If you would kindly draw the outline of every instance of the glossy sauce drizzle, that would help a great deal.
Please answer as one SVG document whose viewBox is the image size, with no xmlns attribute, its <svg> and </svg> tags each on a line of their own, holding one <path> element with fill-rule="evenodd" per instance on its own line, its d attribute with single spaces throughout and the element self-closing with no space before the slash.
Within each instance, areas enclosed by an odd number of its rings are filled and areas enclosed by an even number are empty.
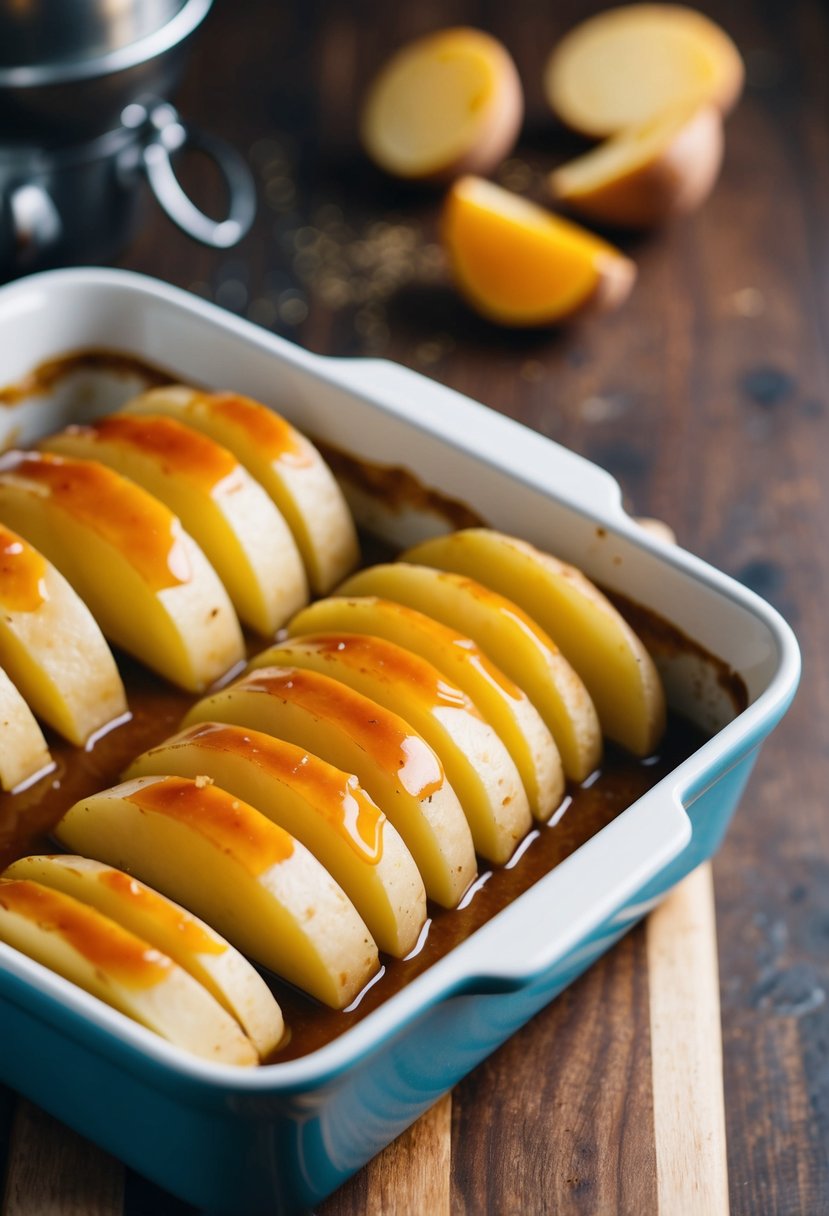
<svg viewBox="0 0 829 1216">
<path fill-rule="evenodd" d="M 313 463 L 313 455 L 308 441 L 285 419 L 276 412 L 249 398 L 231 393 L 200 394 L 195 400 L 212 413 L 241 430 L 263 455 L 272 460 L 298 467 L 306 467 Z"/>
<path fill-rule="evenodd" d="M 194 953 L 217 955 L 226 953 L 227 945 L 207 932 L 191 914 L 149 887 L 117 869 L 105 869 L 98 874 L 97 881 L 115 894 L 121 902 L 130 906 L 164 928 L 184 950 Z"/>
<path fill-rule="evenodd" d="M 0 602 L 8 611 L 25 613 L 36 611 L 48 598 L 45 583 L 47 564 L 44 558 L 34 548 L 11 531 L 0 525 Z"/>
</svg>

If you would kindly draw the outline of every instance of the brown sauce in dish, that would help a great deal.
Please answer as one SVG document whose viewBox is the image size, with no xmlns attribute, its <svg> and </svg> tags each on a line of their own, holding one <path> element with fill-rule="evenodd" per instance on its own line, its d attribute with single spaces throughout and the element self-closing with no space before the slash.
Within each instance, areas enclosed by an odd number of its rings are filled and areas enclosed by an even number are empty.
<svg viewBox="0 0 829 1216">
<path fill-rule="evenodd" d="M 171 383 L 176 378 L 142 360 L 121 352 L 100 350 L 75 351 L 51 360 L 44 361 L 19 380 L 11 384 L 0 387 L 0 407 L 14 407 L 33 398 L 44 397 L 58 387 L 61 383 L 77 373 L 99 373 L 143 380 L 147 388 Z"/>
<path fill-rule="evenodd" d="M 0 604 L 9 611 L 23 613 L 36 611 L 47 598 L 47 594 L 44 582 L 47 566 L 45 559 L 30 545 L 8 529 L 0 524 Z"/>
</svg>

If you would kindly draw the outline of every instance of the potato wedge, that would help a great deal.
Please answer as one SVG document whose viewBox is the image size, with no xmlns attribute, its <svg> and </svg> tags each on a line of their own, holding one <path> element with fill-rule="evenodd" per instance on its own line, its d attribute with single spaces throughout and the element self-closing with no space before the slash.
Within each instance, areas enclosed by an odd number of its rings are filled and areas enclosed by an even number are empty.
<svg viewBox="0 0 829 1216">
<path fill-rule="evenodd" d="M 247 955 L 331 1007 L 343 1008 L 357 995 L 378 968 L 377 949 L 363 921 L 339 887 L 305 847 L 255 809 L 204 779 L 161 778 L 135 779 L 75 803 L 59 822 L 55 834 L 68 848 L 134 874 L 198 915 Z"/>
<path fill-rule="evenodd" d="M 566 777 L 579 783 L 597 768 L 601 758 L 602 741 L 597 712 L 583 683 L 549 637 L 513 602 L 468 578 L 428 567 L 401 562 L 370 567 L 345 581 L 338 591 L 344 595 L 375 595 L 407 605 L 474 639 L 484 653 L 529 696 L 551 733 L 559 749 Z"/>
<path fill-rule="evenodd" d="M 639 757 L 649 755 L 659 742 L 665 726 L 665 697 L 657 669 L 643 644 L 613 605 L 580 571 L 525 542 L 488 529 L 468 529 L 421 543 L 403 554 L 405 560 L 422 563 L 478 579 L 502 594 L 507 594 L 551 636 L 582 679 L 594 701 L 604 733 Z"/>
<path fill-rule="evenodd" d="M 532 826 L 528 800 L 514 764 L 504 745 L 463 691 L 449 683 L 433 665 L 385 639 L 340 633 L 305 637 L 269 648 L 253 659 L 250 668 L 277 666 L 305 667 L 328 674 L 400 714 L 436 751 L 465 812 L 477 853 L 498 865 L 505 862 Z"/>
<path fill-rule="evenodd" d="M 55 567 L 21 537 L 0 524 L 0 662 L 34 712 L 71 743 L 83 747 L 92 736 L 127 713 L 126 697 L 116 664 L 100 630 L 85 604 Z"/>
<path fill-rule="evenodd" d="M 283 1012 L 262 977 L 240 953 L 207 924 L 171 900 L 122 871 L 89 858 L 73 855 L 42 855 L 24 857 L 5 869 L 2 878 L 31 880 L 65 894 L 95 909 L 169 958 L 196 980 L 240 1025 L 262 1059 L 273 1051 L 284 1036 Z"/>
<path fill-rule="evenodd" d="M 45 453 L 10 451 L 0 457 L 0 519 L 20 533 L 59 569 L 90 609 L 106 637 L 169 680 L 190 691 L 201 691 L 239 662 L 245 653 L 239 624 L 225 590 L 204 555 L 168 509 L 132 482 L 96 462 L 70 459 Z"/>
<path fill-rule="evenodd" d="M 366 634 L 381 637 L 415 653 L 435 666 L 445 677 L 465 692 L 508 749 L 522 780 L 534 819 L 547 822 L 564 797 L 564 777 L 559 752 L 548 728 L 526 694 L 489 659 L 473 640 L 416 610 L 380 597 L 340 597 L 325 598 L 298 613 L 288 625 L 289 636 L 338 632 Z"/>
<path fill-rule="evenodd" d="M 298 746 L 255 730 L 229 724 L 204 723 L 191 726 L 136 758 L 124 774 L 126 779 L 151 775 L 208 776 L 223 789 L 244 800 L 297 839 L 321 862 L 358 910 L 380 950 L 403 958 L 415 945 L 426 918 L 426 899 L 423 882 L 412 858 L 395 829 L 361 787 L 355 778 Z"/>
<path fill-rule="evenodd" d="M 5 791 L 14 791 L 25 787 L 53 770 L 55 766 L 41 730 L 28 705 L 4 670 L 0 669 L 0 722 L 2 729 L 0 740 L 0 788 Z"/>
<path fill-rule="evenodd" d="M 96 910 L 69 895 L 29 880 L 0 880 L 0 939 L 57 973 L 174 1044 L 198 1056 L 221 1064 L 250 1065 L 257 1063 L 256 1051 L 237 1023 L 196 980 L 163 953 Z"/>
<path fill-rule="evenodd" d="M 559 41 L 546 64 L 543 87 L 550 106 L 562 121 L 584 135 L 601 138 L 651 120 L 675 105 L 713 105 L 726 114 L 735 104 L 743 87 L 744 67 L 737 48 L 722 28 L 701 13 L 681 5 L 641 3 L 610 9 L 584 20 Z"/>
<path fill-rule="evenodd" d="M 454 907 L 477 874 L 472 837 L 458 798 L 448 781 L 442 765 L 432 748 L 398 715 L 337 680 L 313 670 L 272 667 L 249 672 L 229 686 L 203 698 L 186 715 L 183 726 L 210 720 L 233 723 L 285 739 L 352 773 L 396 827 L 420 871 L 428 897 L 446 907 Z"/>
<path fill-rule="evenodd" d="M 262 488 L 230 452 L 208 437 L 167 416 L 111 414 L 91 424 L 71 426 L 41 442 L 40 449 L 66 456 L 98 461 L 140 485 L 176 514 L 219 575 L 241 620 L 262 635 L 273 635 L 289 616 L 308 601 L 308 588 L 302 559 L 285 520 Z"/>
<path fill-rule="evenodd" d="M 185 386 L 153 389 L 129 402 L 124 411 L 131 414 L 158 414 L 172 417 L 203 433 L 228 449 L 264 488 L 286 520 L 302 556 L 311 587 L 318 594 L 326 593 L 359 562 L 359 549 L 355 528 L 348 506 L 333 475 L 313 444 L 276 412 L 252 399 L 231 393 L 204 393 Z"/>
</svg>

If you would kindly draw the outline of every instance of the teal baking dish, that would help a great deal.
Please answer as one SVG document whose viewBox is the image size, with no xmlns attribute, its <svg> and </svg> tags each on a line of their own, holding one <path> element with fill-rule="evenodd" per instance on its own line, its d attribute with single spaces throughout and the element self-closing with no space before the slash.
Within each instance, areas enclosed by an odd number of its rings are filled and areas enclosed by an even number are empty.
<svg viewBox="0 0 829 1216">
<path fill-rule="evenodd" d="M 23 385 L 31 370 L 72 351 L 116 351 L 129 357 L 117 374 L 95 359 L 79 360 L 73 375 L 9 395 L 0 416 L 1 444 L 24 443 L 58 425 L 115 408 L 144 385 L 134 360 L 164 369 L 181 379 L 234 389 L 272 404 L 312 435 L 372 462 L 403 465 L 424 484 L 463 502 L 493 525 L 525 537 L 580 565 L 594 579 L 674 623 L 703 649 L 658 656 L 670 703 L 704 728 L 709 739 L 646 794 L 495 917 L 336 1040 L 301 1058 L 246 1071 L 218 1066 L 187 1056 L 9 948 L 0 946 L 1 1078 L 159 1184 L 210 1213 L 246 1216 L 302 1211 L 324 1198 L 541 1008 L 645 914 L 676 882 L 718 847 L 764 739 L 786 710 L 798 685 L 799 653 L 792 632 L 776 612 L 753 593 L 686 553 L 644 533 L 622 510 L 619 488 L 606 473 L 542 437 L 401 367 L 381 361 L 322 359 L 164 284 L 114 270 L 70 270 L 39 275 L 0 289 L 0 385 Z M 365 527 L 402 546 L 443 526 L 428 506 L 408 510 L 364 493 L 353 496 L 354 508 Z M 705 650 L 742 677 L 749 704 L 737 714 Z"/>
</svg>

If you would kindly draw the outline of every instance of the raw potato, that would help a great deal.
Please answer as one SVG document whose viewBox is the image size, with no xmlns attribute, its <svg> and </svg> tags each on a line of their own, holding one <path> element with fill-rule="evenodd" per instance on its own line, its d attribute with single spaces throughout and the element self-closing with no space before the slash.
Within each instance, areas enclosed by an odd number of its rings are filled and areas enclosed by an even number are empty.
<svg viewBox="0 0 829 1216">
<path fill-rule="evenodd" d="M 331 1007 L 343 1008 L 357 995 L 378 968 L 377 949 L 363 921 L 339 887 L 306 848 L 256 810 L 208 781 L 166 777 L 133 780 L 77 802 L 58 824 L 55 834 L 68 848 L 134 874 L 198 915 L 247 955 Z"/>
<path fill-rule="evenodd" d="M 247 802 L 301 842 L 320 861 L 354 904 L 381 950 L 401 958 L 413 949 L 426 918 L 426 898 L 421 877 L 398 833 L 353 777 L 300 747 L 255 730 L 227 724 L 205 723 L 191 726 L 135 759 L 125 774 L 125 778 L 167 774 L 194 778 L 204 773 L 224 789 Z"/>
<path fill-rule="evenodd" d="M 206 558 L 173 513 L 138 486 L 96 462 L 70 459 L 45 453 L 11 451 L 0 457 L 0 517 L 51 560 L 83 599 L 107 638 L 166 678 L 190 691 L 201 691 L 241 661 L 245 652 L 238 621 L 226 592 Z"/>
<path fill-rule="evenodd" d="M 587 136 L 602 138 L 651 121 L 676 105 L 697 107 L 711 104 L 725 114 L 734 106 L 742 89 L 744 70 L 738 50 L 725 32 L 703 14 L 676 4 L 641 4 L 611 9 L 589 19 L 572 30 L 557 44 L 545 68 L 544 87 L 549 104 L 564 123 Z"/>
<path fill-rule="evenodd" d="M 445 907 L 455 907 L 477 874 L 473 842 L 463 810 L 435 752 L 404 720 L 388 709 L 337 680 L 316 671 L 273 667 L 251 671 L 234 683 L 201 700 L 186 715 L 183 725 L 215 720 L 252 728 L 291 742 L 352 773 L 396 827 L 420 871 L 428 897 Z"/>
<path fill-rule="evenodd" d="M 456 284 L 468 303 L 485 317 L 501 325 L 530 327 L 551 325 L 587 310 L 607 310 L 617 307 L 628 297 L 636 276 L 635 264 L 612 246 L 581 227 L 551 213 L 524 198 L 478 177 L 463 177 L 451 188 L 444 206 L 441 232 Z"/>
<path fill-rule="evenodd" d="M 642 643 L 613 605 L 580 571 L 514 537 L 482 528 L 464 530 L 418 544 L 404 554 L 404 558 L 478 579 L 502 593 L 507 594 L 551 636 L 583 680 L 595 704 L 604 733 L 637 756 L 651 755 L 664 732 L 666 708 L 663 689 L 656 667 Z"/>
<path fill-rule="evenodd" d="M 127 713 L 126 696 L 115 662 L 100 630 L 87 607 L 55 567 L 22 538 L 0 524 L 0 662 L 34 712 L 70 742 L 83 747 L 92 736 Z"/>
<path fill-rule="evenodd" d="M 407 606 L 377 597 L 332 597 L 318 602 L 294 616 L 287 629 L 290 636 L 341 631 L 379 636 L 417 654 L 432 664 L 467 694 L 507 747 L 522 780 L 534 818 L 546 822 L 560 804 L 564 794 L 564 776 L 557 747 L 541 717 L 524 692 L 496 667 L 470 638 Z"/>
<path fill-rule="evenodd" d="M 0 724 L 3 730 L 0 739 L 0 788 L 5 791 L 14 791 L 20 789 L 52 771 L 55 767 L 42 732 L 28 705 L 4 670 L 0 669 Z"/>
<path fill-rule="evenodd" d="M 284 1032 L 283 1013 L 267 985 L 250 963 L 211 927 L 168 898 L 120 870 L 85 857 L 70 855 L 44 855 L 23 857 L 4 870 L 2 878 L 29 879 L 70 896 L 95 909 L 173 960 L 197 981 L 236 1019 L 262 1058 L 278 1047 Z"/>
<path fill-rule="evenodd" d="M 182 386 L 153 389 L 132 400 L 124 409 L 129 414 L 158 414 L 172 417 L 203 433 L 228 449 L 263 487 L 283 515 L 293 535 L 305 565 L 309 583 L 316 594 L 325 594 L 358 564 L 359 548 L 354 523 L 343 495 L 328 466 L 311 442 L 275 411 L 247 397 L 228 392 L 206 393 Z"/>
<path fill-rule="evenodd" d="M 0 880 L 0 939 L 176 1045 L 216 1064 L 256 1065 L 258 1054 L 237 1023 L 195 979 L 160 951 L 99 912 L 71 896 L 29 880 Z"/>
<path fill-rule="evenodd" d="M 290 666 L 307 667 L 332 676 L 400 714 L 436 750 L 467 817 L 477 853 L 498 865 L 506 862 L 532 825 L 528 800 L 514 764 L 502 742 L 462 691 L 450 684 L 432 664 L 383 639 L 352 634 L 328 634 L 301 638 L 267 649 L 253 660 L 250 667 Z"/>
<path fill-rule="evenodd" d="M 558 746 L 566 776 L 577 782 L 583 781 L 600 765 L 602 742 L 597 712 L 583 683 L 549 637 L 514 602 L 465 576 L 403 562 L 373 566 L 352 576 L 340 588 L 341 594 L 382 596 L 423 612 L 453 629 L 469 635 L 498 667 L 524 690 L 541 715 Z"/>
<path fill-rule="evenodd" d="M 632 228 L 646 228 L 658 225 L 675 216 L 691 211 L 703 202 L 712 190 L 722 163 L 724 141 L 721 114 L 711 105 L 699 109 L 675 108 L 641 126 L 625 130 L 598 147 L 552 173 L 549 179 L 553 195 L 593 221 Z"/>
<path fill-rule="evenodd" d="M 523 119 L 523 93 L 515 64 L 502 44 L 486 33 L 472 28 L 453 28 L 428 35 L 403 47 L 386 64 L 370 87 L 362 115 L 361 134 L 366 153 L 383 169 L 394 176 L 410 179 L 450 180 L 461 172 L 488 173 L 512 150 Z"/>
<path fill-rule="evenodd" d="M 175 513 L 218 573 L 242 621 L 263 635 L 273 635 L 292 613 L 308 602 L 308 586 L 301 557 L 286 522 L 264 490 L 229 451 L 206 436 L 168 417 L 114 414 L 87 425 L 74 425 L 40 443 L 42 449 L 67 456 L 97 460 L 143 487 Z"/>
</svg>

